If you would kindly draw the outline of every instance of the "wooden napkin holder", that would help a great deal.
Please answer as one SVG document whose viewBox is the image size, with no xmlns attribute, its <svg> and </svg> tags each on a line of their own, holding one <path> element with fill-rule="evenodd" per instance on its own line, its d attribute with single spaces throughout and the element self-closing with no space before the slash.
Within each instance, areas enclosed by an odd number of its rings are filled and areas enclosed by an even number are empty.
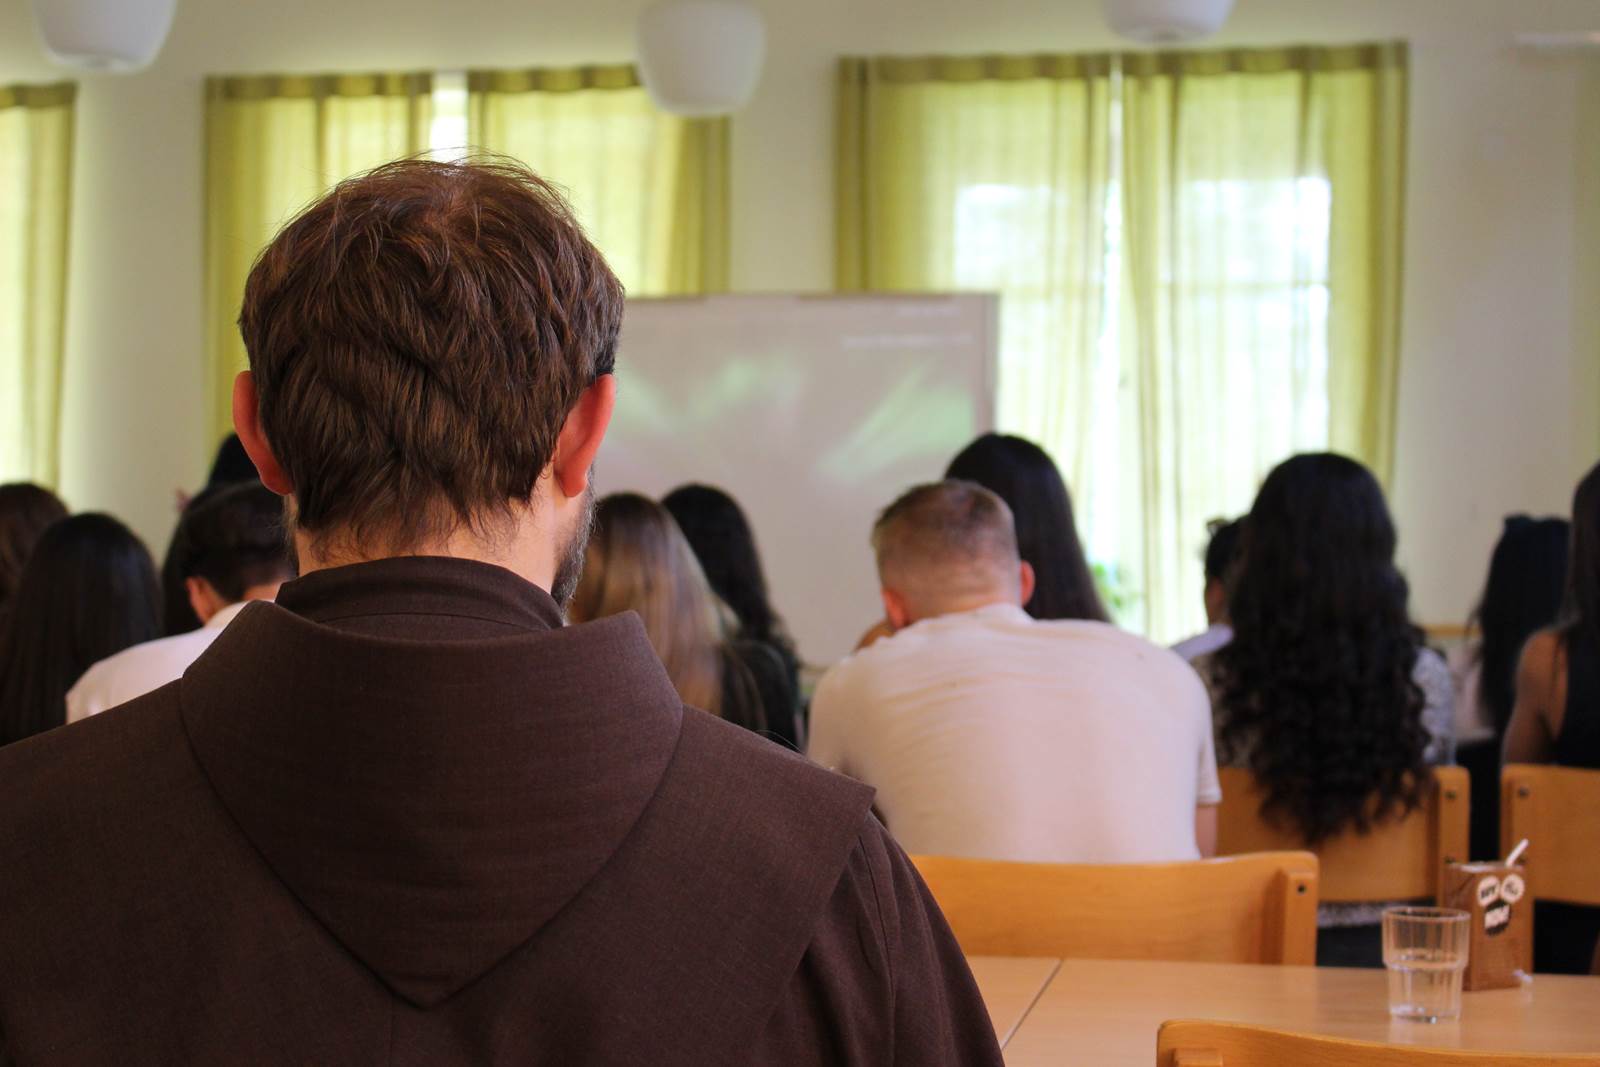
<svg viewBox="0 0 1600 1067">
<path fill-rule="evenodd" d="M 1471 915 L 1469 957 L 1462 988 L 1471 991 L 1519 987 L 1524 975 L 1532 972 L 1533 922 L 1533 898 L 1528 894 L 1525 867 L 1492 862 L 1446 864 L 1439 906 L 1463 910 Z"/>
</svg>

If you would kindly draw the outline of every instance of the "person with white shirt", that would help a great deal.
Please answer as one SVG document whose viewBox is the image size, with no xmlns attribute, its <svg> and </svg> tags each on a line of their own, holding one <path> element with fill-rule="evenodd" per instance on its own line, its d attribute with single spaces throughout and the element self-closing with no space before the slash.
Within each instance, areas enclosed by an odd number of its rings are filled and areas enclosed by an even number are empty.
<svg viewBox="0 0 1600 1067">
<path fill-rule="evenodd" d="M 1033 585 L 1032 569 L 1019 558 L 1011 511 L 998 496 L 972 482 L 947 481 L 914 488 L 884 511 L 872 534 L 890 635 L 844 660 L 823 676 L 813 699 L 808 754 L 816 761 L 876 787 L 876 809 L 907 852 L 1017 861 L 1101 863 L 1179 861 L 1214 854 L 1219 791 L 1207 691 L 1181 657 L 1104 622 L 1031 619 L 1024 609 Z"/>
<path fill-rule="evenodd" d="M 1227 578 L 1236 554 L 1242 520 L 1213 519 L 1208 525 L 1209 539 L 1204 558 L 1205 584 L 1203 598 L 1208 624 L 1208 629 L 1173 646 L 1173 651 L 1189 662 L 1216 651 L 1231 641 L 1233 634 L 1227 615 Z"/>
<path fill-rule="evenodd" d="M 258 483 L 234 485 L 192 505 L 180 519 L 180 536 L 174 540 L 185 548 L 177 564 L 184 579 L 191 605 L 203 625 L 197 630 L 136 645 L 92 666 L 67 694 L 67 722 L 74 722 L 120 705 L 179 679 L 233 619 L 253 600 L 274 600 L 281 583 L 292 577 L 294 570 L 283 528 L 281 499 Z"/>
</svg>

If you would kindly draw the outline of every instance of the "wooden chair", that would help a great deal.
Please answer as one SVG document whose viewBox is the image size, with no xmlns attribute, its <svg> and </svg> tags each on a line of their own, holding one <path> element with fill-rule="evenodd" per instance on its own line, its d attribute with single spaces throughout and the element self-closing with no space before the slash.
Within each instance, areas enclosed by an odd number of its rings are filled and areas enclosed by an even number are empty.
<svg viewBox="0 0 1600 1067">
<path fill-rule="evenodd" d="M 913 858 L 967 955 L 1027 956 L 1294 964 L 1314 964 L 1318 876 L 1316 858 L 1307 852 L 1286 852 L 1203 861 L 1140 865 L 1079 865 L 1019 863 L 924 856 Z"/>
<path fill-rule="evenodd" d="M 1320 865 L 1320 899 L 1325 902 L 1365 902 L 1437 898 L 1445 863 L 1467 860 L 1470 828 L 1470 780 L 1466 771 L 1457 767 L 1437 767 L 1431 793 L 1420 808 L 1404 818 L 1387 820 L 1364 834 L 1347 832 L 1327 841 L 1315 849 Z M 1260 816 L 1262 794 L 1250 771 L 1226 767 L 1219 771 L 1223 796 L 1218 818 L 1218 855 L 1306 848 L 1297 833 L 1268 824 Z"/>
<path fill-rule="evenodd" d="M 1580 1067 L 1600 1067 L 1600 1054 L 1501 1053 L 1379 1044 L 1334 1037 L 1295 1034 L 1240 1024 L 1196 1021 L 1174 1021 L 1163 1024 L 1158 1035 L 1157 1067 L 1408 1067 Z"/>
<path fill-rule="evenodd" d="M 1502 769 L 1501 818 L 1502 856 L 1524 838 L 1531 842 L 1526 860 L 1528 892 L 1536 900 L 1551 900 L 1580 905 L 1600 906 L 1600 796 L 1600 771 L 1541 765 L 1512 764 Z"/>
</svg>

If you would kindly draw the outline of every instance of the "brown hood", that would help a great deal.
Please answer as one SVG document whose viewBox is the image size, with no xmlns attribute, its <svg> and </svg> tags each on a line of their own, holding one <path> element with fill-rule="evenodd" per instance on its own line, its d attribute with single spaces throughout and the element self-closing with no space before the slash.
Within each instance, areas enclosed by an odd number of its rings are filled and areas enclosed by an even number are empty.
<svg viewBox="0 0 1600 1067">
<path fill-rule="evenodd" d="M 399 996 L 420 1007 L 434 1006 L 483 974 L 534 935 L 601 870 L 649 805 L 672 757 L 682 722 L 682 704 L 633 615 L 562 629 L 557 607 L 544 592 L 499 568 L 455 560 L 405 558 L 320 572 L 285 586 L 277 604 L 252 604 L 183 677 L 180 712 L 197 760 L 230 815 L 280 880 L 341 944 Z"/>
</svg>

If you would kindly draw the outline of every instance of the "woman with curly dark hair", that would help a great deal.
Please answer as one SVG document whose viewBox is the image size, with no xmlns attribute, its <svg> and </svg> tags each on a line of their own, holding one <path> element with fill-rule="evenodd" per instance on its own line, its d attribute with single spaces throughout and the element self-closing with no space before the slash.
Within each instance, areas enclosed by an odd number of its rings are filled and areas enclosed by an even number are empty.
<svg viewBox="0 0 1600 1067">
<path fill-rule="evenodd" d="M 1295 830 L 1311 848 L 1348 829 L 1363 831 L 1378 821 L 1407 813 L 1419 804 L 1431 779 L 1429 764 L 1450 759 L 1452 685 L 1448 668 L 1408 617 L 1408 585 L 1395 565 L 1396 533 L 1380 487 L 1369 471 L 1352 459 L 1332 454 L 1307 454 L 1286 460 L 1268 475 L 1246 519 L 1228 605 L 1235 638 L 1227 646 L 1195 663 L 1212 692 L 1218 763 L 1252 770 L 1265 795 L 1262 817 Z M 1319 963 L 1380 963 L 1379 905 L 1324 906 L 1320 913 Z"/>
</svg>

